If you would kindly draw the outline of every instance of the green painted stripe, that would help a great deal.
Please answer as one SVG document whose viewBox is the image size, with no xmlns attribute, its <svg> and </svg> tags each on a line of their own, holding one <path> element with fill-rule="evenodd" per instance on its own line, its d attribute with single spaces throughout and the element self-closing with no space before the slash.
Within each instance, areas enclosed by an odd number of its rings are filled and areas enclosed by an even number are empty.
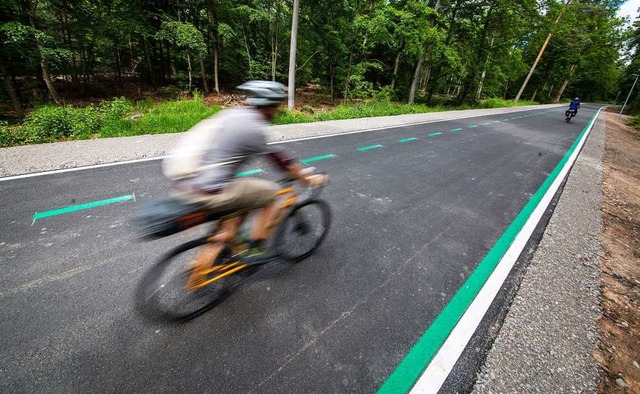
<svg viewBox="0 0 640 394">
<path fill-rule="evenodd" d="M 397 142 L 402 143 L 403 143 L 416 140 L 418 139 L 415 137 L 412 137 L 408 138 L 402 139 Z"/>
<path fill-rule="evenodd" d="M 327 154 L 329 155 L 325 155 L 308 158 L 301 160 L 301 162 L 306 164 L 309 163 L 322 160 L 330 159 L 336 157 L 336 155 L 334 154 Z"/>
<path fill-rule="evenodd" d="M 36 212 L 32 217 L 34 221 L 40 219 L 59 215 L 93 208 L 116 203 L 133 200 L 135 199 L 135 195 L 130 194 L 103 200 L 96 201 L 82 204 L 70 206 L 48 211 L 40 212 Z"/>
<path fill-rule="evenodd" d="M 243 177 L 261 174 L 261 173 L 265 172 L 262 169 L 258 168 L 259 169 L 254 169 L 241 172 L 235 174 L 235 177 Z"/>
<path fill-rule="evenodd" d="M 455 129 L 451 129 L 450 132 L 457 132 L 462 130 L 462 128 L 453 128 Z"/>
<path fill-rule="evenodd" d="M 557 177 L 587 130 L 591 127 L 598 113 L 596 113 L 570 148 L 544 182 L 490 250 L 474 271 L 452 298 L 385 382 L 378 390 L 378 394 L 405 393 L 409 391 L 442 345 L 494 270 L 543 197 Z"/>
<path fill-rule="evenodd" d="M 481 124 L 484 126 L 486 126 L 490 125 L 490 122 L 486 122 Z"/>
<path fill-rule="evenodd" d="M 506 119 L 502 119 L 503 123 L 504 122 L 511 120 L 508 118 Z"/>
<path fill-rule="evenodd" d="M 358 151 L 366 151 L 374 149 L 382 148 L 384 146 L 383 145 L 378 145 L 380 144 L 376 145 L 368 146 L 357 148 Z"/>
<path fill-rule="evenodd" d="M 469 125 L 468 128 L 475 128 L 478 126 L 476 125 Z"/>
<path fill-rule="evenodd" d="M 442 134 L 441 132 L 434 132 L 427 135 L 431 137 L 433 136 L 436 136 Z"/>
</svg>

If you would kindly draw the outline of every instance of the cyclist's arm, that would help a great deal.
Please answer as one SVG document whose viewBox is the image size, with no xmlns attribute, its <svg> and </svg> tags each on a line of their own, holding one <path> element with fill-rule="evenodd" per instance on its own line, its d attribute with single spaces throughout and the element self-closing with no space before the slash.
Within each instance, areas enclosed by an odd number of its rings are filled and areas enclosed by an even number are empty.
<svg viewBox="0 0 640 394">
<path fill-rule="evenodd" d="M 283 170 L 289 173 L 309 186 L 316 186 L 323 183 L 324 178 L 312 173 L 307 173 L 303 170 L 305 169 L 298 160 L 281 151 L 273 150 L 267 154 L 277 163 L 278 163 Z"/>
</svg>

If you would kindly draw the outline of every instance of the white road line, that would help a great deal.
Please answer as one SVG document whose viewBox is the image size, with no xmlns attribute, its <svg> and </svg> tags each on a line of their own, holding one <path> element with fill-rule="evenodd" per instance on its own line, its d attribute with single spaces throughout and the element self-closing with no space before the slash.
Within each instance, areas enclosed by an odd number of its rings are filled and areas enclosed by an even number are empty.
<svg viewBox="0 0 640 394">
<path fill-rule="evenodd" d="M 574 151 L 517 236 L 485 284 L 467 310 L 461 318 L 443 345 L 425 370 L 412 389 L 410 393 L 437 393 L 440 389 L 453 368 L 471 338 L 500 289 L 554 196 L 573 164 L 576 160 L 602 109 L 601 107 L 597 113 L 592 124 L 585 133 Z"/>
</svg>

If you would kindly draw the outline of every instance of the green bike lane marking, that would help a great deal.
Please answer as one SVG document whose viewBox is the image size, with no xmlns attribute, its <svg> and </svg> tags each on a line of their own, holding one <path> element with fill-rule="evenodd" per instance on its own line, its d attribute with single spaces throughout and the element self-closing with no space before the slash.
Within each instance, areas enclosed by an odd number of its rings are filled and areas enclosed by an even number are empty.
<svg viewBox="0 0 640 394">
<path fill-rule="evenodd" d="M 374 145 L 362 147 L 357 148 L 358 151 L 366 151 L 381 148 L 384 146 L 379 144 L 378 145 Z"/>
<path fill-rule="evenodd" d="M 34 222 L 39 219 L 50 217 L 73 212 L 79 211 L 122 202 L 133 200 L 135 201 L 135 194 L 128 194 L 130 195 L 125 195 L 107 199 L 81 204 L 69 206 L 52 210 L 40 212 L 35 213 L 32 218 Z"/>
<path fill-rule="evenodd" d="M 258 169 L 254 169 L 240 172 L 235 174 L 236 177 L 244 177 L 248 176 L 257 175 L 264 173 L 264 172 L 265 171 L 260 168 L 256 168 Z"/>
<path fill-rule="evenodd" d="M 408 393 L 431 362 L 472 302 L 483 287 L 529 218 L 560 173 L 570 157 L 579 145 L 584 135 L 590 128 L 597 118 L 599 111 L 597 111 L 563 157 L 543 183 L 481 261 L 473 272 L 427 329 L 423 333 L 392 373 L 378 390 L 377 394 Z"/>
<path fill-rule="evenodd" d="M 334 158 L 337 156 L 334 154 L 326 154 L 328 155 L 324 155 L 313 157 L 307 158 L 299 161 L 306 164 L 313 162 L 329 159 Z"/>
<path fill-rule="evenodd" d="M 93 208 L 136 199 L 134 194 L 122 196 L 76 205 L 64 207 L 48 211 L 40 212 L 36 212 L 33 216 L 34 222 L 39 219 Z M 313 162 L 330 159 L 337 157 L 335 154 L 328 154 L 302 159 L 301 162 L 307 164 Z M 260 168 L 240 172 L 235 174 L 236 177 L 243 177 L 263 174 L 265 171 Z M 366 146 L 357 148 L 358 151 L 366 151 L 381 148 L 384 146 L 379 144 L 377 145 Z M 402 138 L 397 142 L 404 143 L 417 140 L 416 137 Z M 442 134 L 442 132 L 433 132 L 428 134 L 429 138 Z M 450 132 L 457 132 L 464 129 L 459 127 L 450 130 Z M 491 125 L 491 122 L 482 123 L 483 126 Z M 476 128 L 477 125 L 468 125 L 468 128 Z M 492 123 L 498 123 L 501 121 L 495 121 Z"/>
</svg>

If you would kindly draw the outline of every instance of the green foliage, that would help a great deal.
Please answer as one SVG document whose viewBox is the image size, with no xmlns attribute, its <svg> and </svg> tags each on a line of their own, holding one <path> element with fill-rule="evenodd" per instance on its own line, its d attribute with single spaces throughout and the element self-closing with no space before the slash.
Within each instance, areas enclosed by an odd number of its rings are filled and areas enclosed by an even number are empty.
<svg viewBox="0 0 640 394">
<path fill-rule="evenodd" d="M 636 129 L 640 130 L 640 115 L 636 115 L 634 116 L 629 118 L 627 121 L 628 124 Z"/>
<path fill-rule="evenodd" d="M 508 107 L 519 106 L 536 105 L 540 103 L 528 100 L 521 100 L 517 103 L 512 100 L 507 100 L 496 98 L 484 100 L 478 104 L 477 108 L 495 108 Z"/>
<path fill-rule="evenodd" d="M 106 121 L 123 118 L 134 110 L 134 107 L 131 101 L 123 97 L 118 98 L 114 98 L 108 101 L 103 101 L 100 105 L 100 111 L 102 115 L 104 121 Z"/>
<path fill-rule="evenodd" d="M 107 123 L 100 133 L 100 137 L 113 137 L 150 134 L 172 133 L 185 131 L 200 121 L 215 114 L 220 109 L 217 107 L 210 107 L 200 100 L 180 100 L 176 101 L 163 102 L 152 108 L 141 117 L 137 119 L 120 119 L 116 121 Z"/>
<path fill-rule="evenodd" d="M 24 125 L 35 140 L 42 142 L 52 142 L 65 139 L 79 139 L 88 138 L 99 131 L 102 124 L 102 120 L 98 109 L 92 105 L 82 108 L 78 108 L 71 106 L 57 106 L 47 105 L 35 109 L 25 120 Z"/>
</svg>

